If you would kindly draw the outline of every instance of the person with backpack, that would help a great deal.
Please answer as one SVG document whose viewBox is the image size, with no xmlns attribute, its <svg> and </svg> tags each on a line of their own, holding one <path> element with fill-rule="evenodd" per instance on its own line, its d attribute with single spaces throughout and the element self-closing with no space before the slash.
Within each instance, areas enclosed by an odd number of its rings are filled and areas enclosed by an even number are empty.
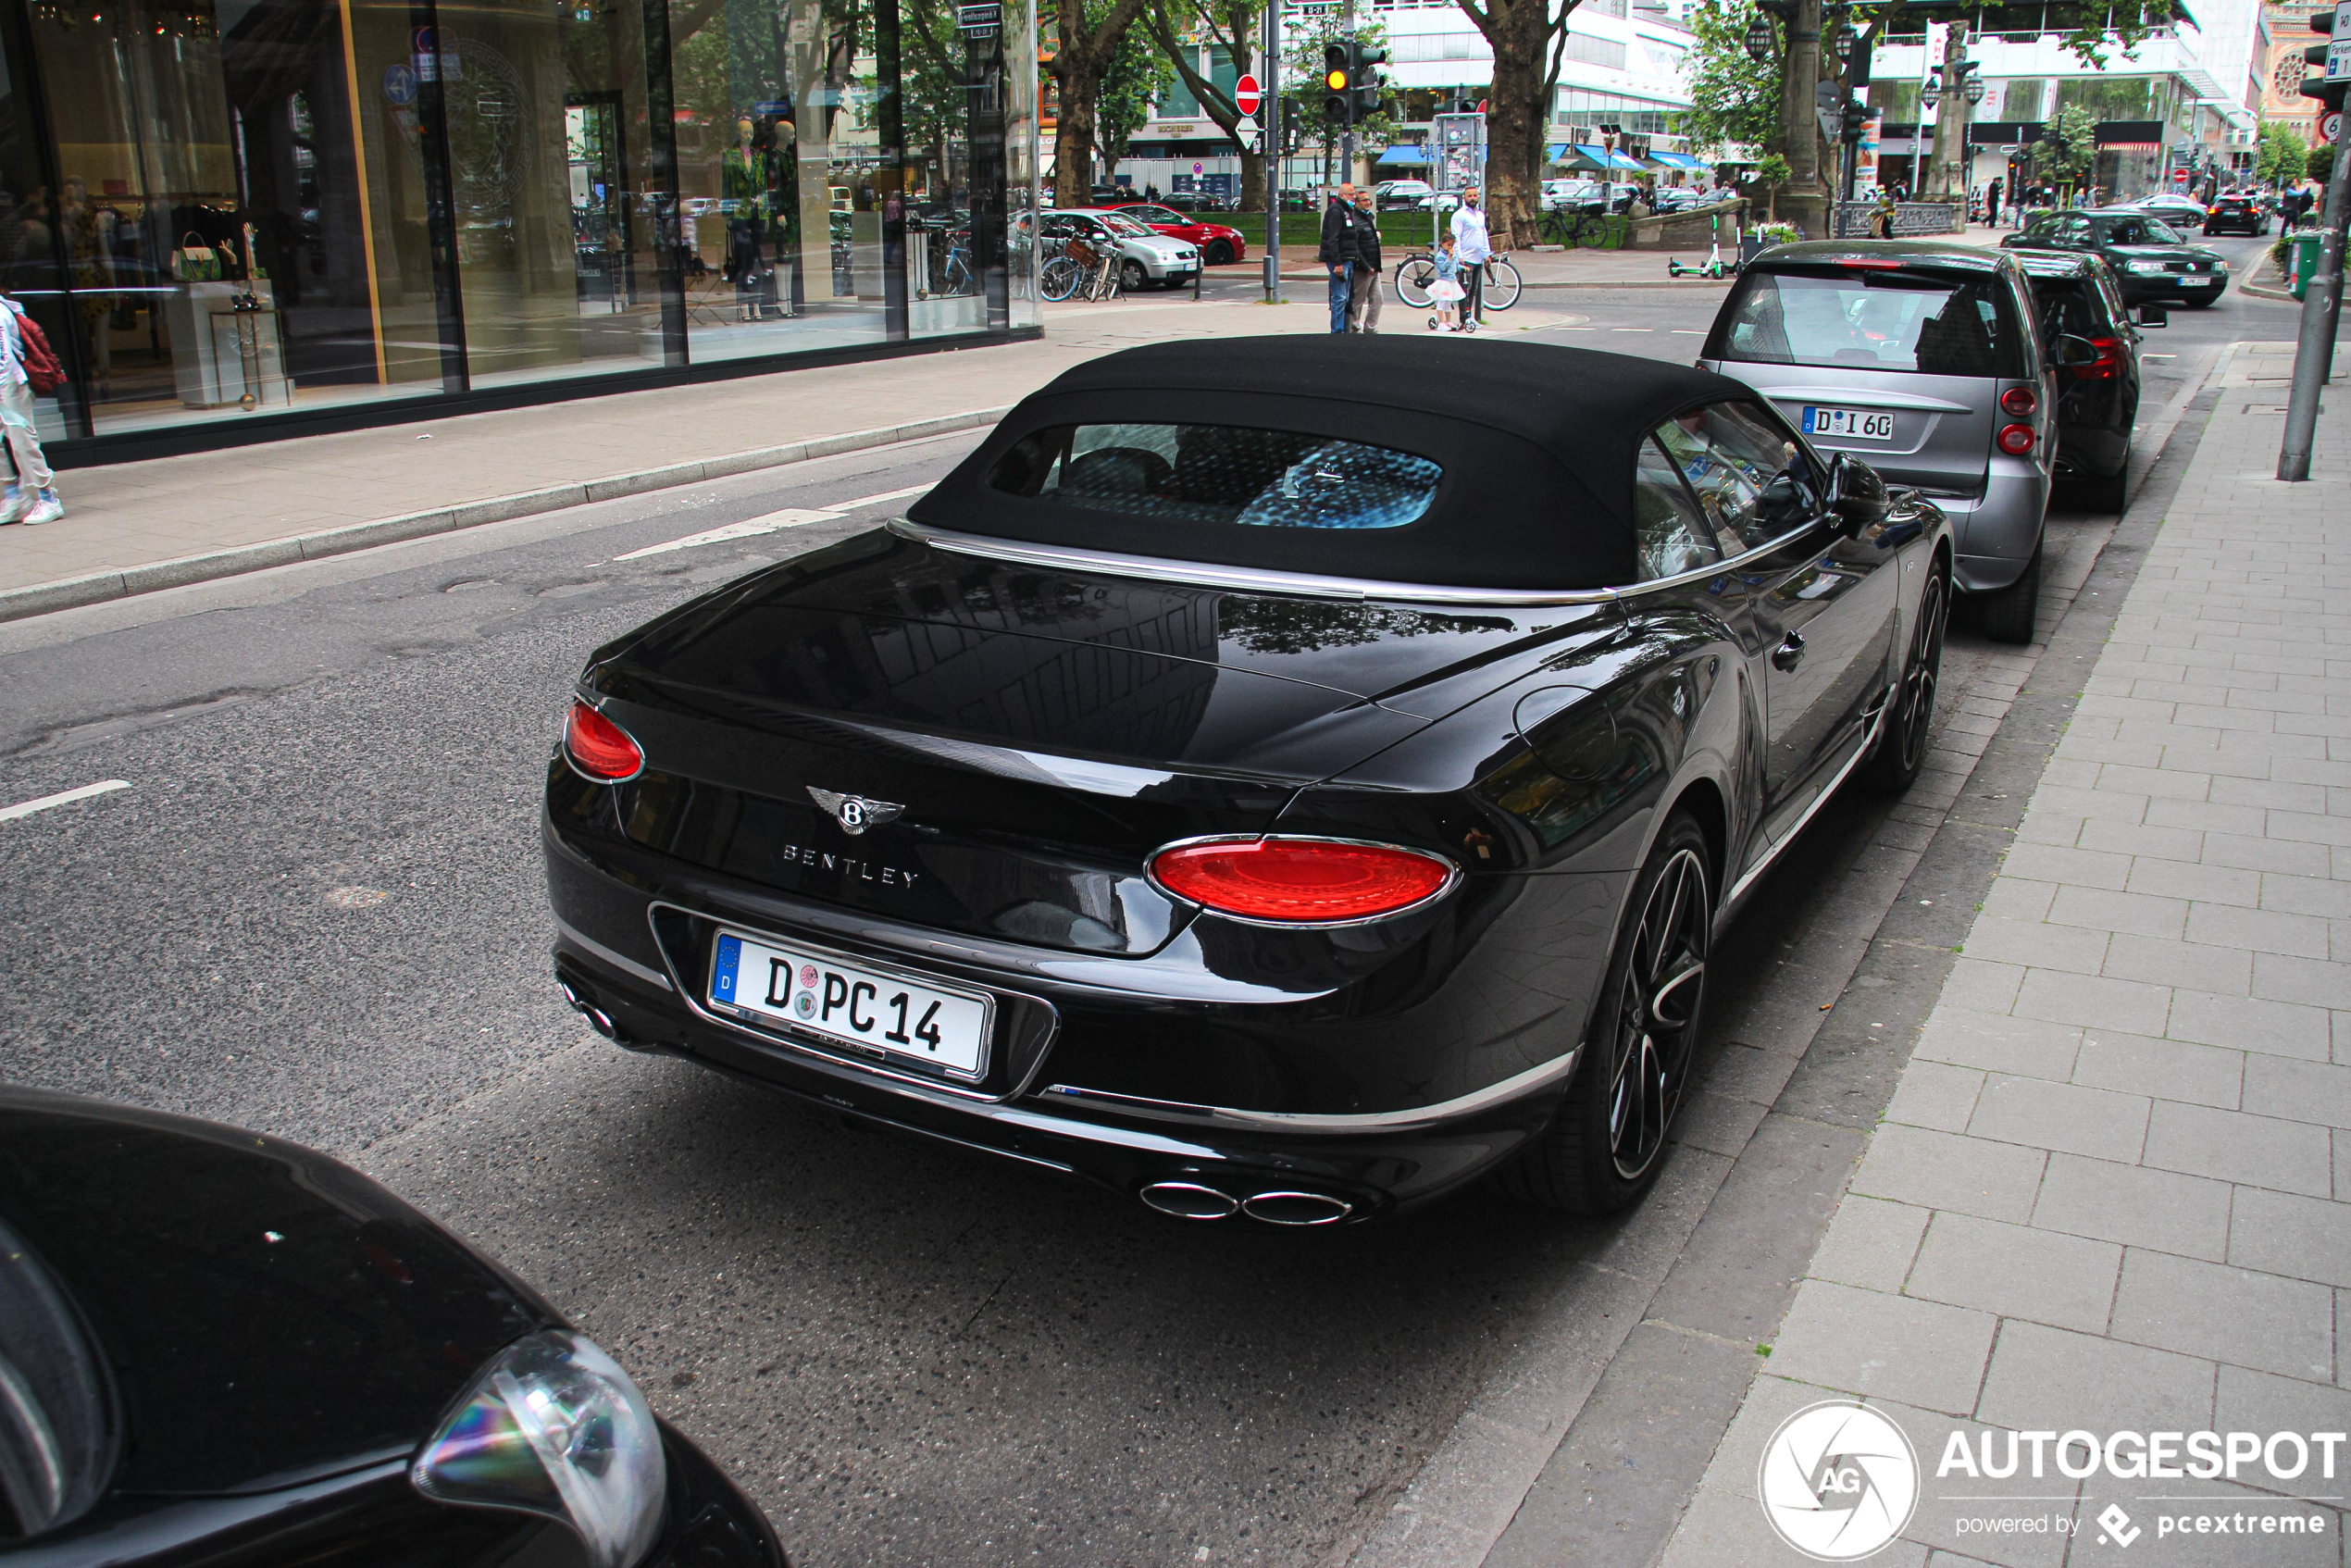
<svg viewBox="0 0 2351 1568">
<path fill-rule="evenodd" d="M 14 298 L 0 291 L 0 432 L 18 473 L 0 504 L 0 525 L 19 523 L 32 525 L 56 521 L 66 514 L 54 488 L 54 475 L 46 462 L 37 430 L 35 397 L 58 390 L 67 379 L 43 331 Z"/>
</svg>

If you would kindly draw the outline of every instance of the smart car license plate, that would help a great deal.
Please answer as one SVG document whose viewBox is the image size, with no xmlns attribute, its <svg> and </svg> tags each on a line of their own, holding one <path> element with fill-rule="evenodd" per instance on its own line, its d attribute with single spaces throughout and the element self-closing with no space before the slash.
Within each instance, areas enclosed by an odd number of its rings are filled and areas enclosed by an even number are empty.
<svg viewBox="0 0 2351 1568">
<path fill-rule="evenodd" d="M 1803 408 L 1802 428 L 1807 435 L 1849 439 L 1885 441 L 1893 440 L 1895 420 L 1893 413 L 1808 405 Z"/>
<path fill-rule="evenodd" d="M 870 1056 L 896 1060 L 956 1078 L 976 1079 L 985 1073 L 992 1020 L 992 998 L 913 980 L 887 970 L 847 962 L 822 951 L 778 943 L 740 933 L 722 930 L 715 943 L 708 996 L 713 1010 L 779 1024 Z"/>
</svg>

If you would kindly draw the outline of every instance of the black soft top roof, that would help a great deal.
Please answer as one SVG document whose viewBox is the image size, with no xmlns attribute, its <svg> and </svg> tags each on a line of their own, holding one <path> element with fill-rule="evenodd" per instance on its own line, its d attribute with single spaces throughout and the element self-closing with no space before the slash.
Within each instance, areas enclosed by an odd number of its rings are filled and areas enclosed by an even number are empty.
<svg viewBox="0 0 2351 1568">
<path fill-rule="evenodd" d="M 983 445 L 909 510 L 915 522 L 995 537 L 1219 565 L 1462 587 L 1579 588 L 1622 585 L 1636 579 L 1632 496 L 1636 443 L 1660 422 L 1698 405 L 1724 400 L 1762 401 L 1737 380 L 1680 365 L 1562 346 L 1406 336 L 1319 334 L 1188 341 L 1127 349 L 1076 367 L 1016 405 Z M 1147 517 L 1009 494 L 987 483 L 998 457 L 1026 435 L 1056 425 L 1179 422 L 1281 429 L 1390 447 L 1437 462 L 1444 474 L 1427 515 L 1407 527 L 1373 529 L 1281 529 Z"/>
</svg>

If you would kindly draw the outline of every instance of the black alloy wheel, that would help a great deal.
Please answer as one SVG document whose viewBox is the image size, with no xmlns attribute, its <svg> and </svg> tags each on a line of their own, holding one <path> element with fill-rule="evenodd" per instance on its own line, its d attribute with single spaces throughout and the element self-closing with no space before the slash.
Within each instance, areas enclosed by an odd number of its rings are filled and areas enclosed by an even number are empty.
<svg viewBox="0 0 2351 1568">
<path fill-rule="evenodd" d="M 1888 699 L 1889 709 L 1863 778 L 1871 787 L 1892 793 L 1907 790 L 1919 774 L 1926 755 L 1935 714 L 1949 604 L 1947 577 L 1939 563 L 1932 566 L 1922 593 L 1909 648 L 1898 685 Z"/>
<path fill-rule="evenodd" d="M 1685 1094 L 1703 1016 L 1704 984 L 1715 909 L 1710 847 L 1695 818 L 1678 812 L 1669 820 L 1641 871 L 1608 969 L 1584 1055 L 1549 1127 L 1499 1173 L 1505 1188 L 1523 1200 L 1572 1213 L 1598 1216 L 1625 1208 L 1638 1200 L 1661 1170 L 1675 1113 Z"/>
<path fill-rule="evenodd" d="M 1235 259 L 1231 245 L 1224 240 L 1218 240 L 1210 243 L 1205 255 L 1205 266 L 1220 266 L 1229 264 Z"/>
</svg>

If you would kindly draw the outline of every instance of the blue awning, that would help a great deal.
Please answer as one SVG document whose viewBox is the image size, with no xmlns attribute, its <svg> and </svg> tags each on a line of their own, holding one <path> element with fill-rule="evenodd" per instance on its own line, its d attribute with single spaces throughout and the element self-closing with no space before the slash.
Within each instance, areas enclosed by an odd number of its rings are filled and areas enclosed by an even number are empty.
<svg viewBox="0 0 2351 1568">
<path fill-rule="evenodd" d="M 1650 161 L 1668 168 L 1695 171 L 1707 169 L 1713 167 L 1694 156 L 1672 151 L 1652 151 L 1648 155 Z"/>
<path fill-rule="evenodd" d="M 1404 166 L 1425 167 L 1432 162 L 1425 146 L 1418 144 L 1401 144 L 1388 147 L 1381 155 L 1377 161 L 1379 166 Z"/>
<path fill-rule="evenodd" d="M 1574 150 L 1600 168 L 1637 171 L 1645 171 L 1646 166 L 1623 154 L 1601 146 L 1587 144 L 1575 144 Z"/>
</svg>

